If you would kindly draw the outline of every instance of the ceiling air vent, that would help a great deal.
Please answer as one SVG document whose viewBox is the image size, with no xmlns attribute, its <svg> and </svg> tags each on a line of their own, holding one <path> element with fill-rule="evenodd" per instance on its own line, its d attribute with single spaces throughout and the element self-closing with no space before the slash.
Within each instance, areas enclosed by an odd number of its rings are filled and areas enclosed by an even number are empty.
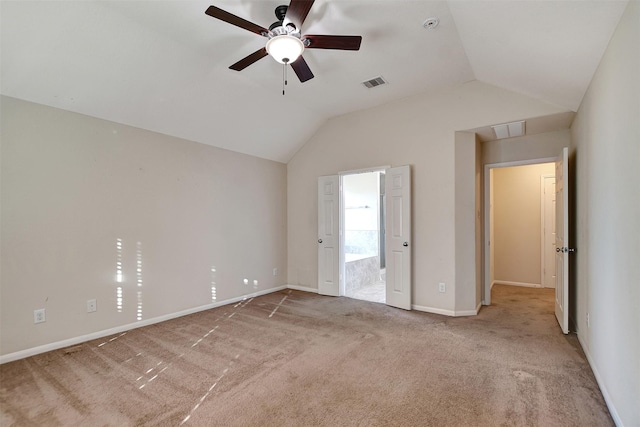
<svg viewBox="0 0 640 427">
<path fill-rule="evenodd" d="M 383 79 L 384 78 L 380 76 L 370 80 L 362 82 L 362 84 L 366 87 L 370 89 L 374 87 L 386 84 L 388 83 Z"/>
<path fill-rule="evenodd" d="M 525 121 L 518 121 L 499 125 L 491 126 L 495 133 L 497 139 L 503 139 L 507 138 L 523 136 L 525 133 Z"/>
</svg>

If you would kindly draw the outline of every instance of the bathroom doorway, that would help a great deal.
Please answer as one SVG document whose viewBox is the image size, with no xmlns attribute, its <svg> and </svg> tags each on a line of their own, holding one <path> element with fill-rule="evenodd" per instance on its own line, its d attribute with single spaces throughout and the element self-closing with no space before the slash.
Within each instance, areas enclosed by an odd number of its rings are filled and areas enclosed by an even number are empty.
<svg viewBox="0 0 640 427">
<path fill-rule="evenodd" d="M 358 173 L 347 174 L 342 177 L 343 188 L 342 239 L 344 258 L 342 269 L 344 280 L 344 296 L 373 302 L 386 303 L 385 234 L 385 170 Z"/>
</svg>

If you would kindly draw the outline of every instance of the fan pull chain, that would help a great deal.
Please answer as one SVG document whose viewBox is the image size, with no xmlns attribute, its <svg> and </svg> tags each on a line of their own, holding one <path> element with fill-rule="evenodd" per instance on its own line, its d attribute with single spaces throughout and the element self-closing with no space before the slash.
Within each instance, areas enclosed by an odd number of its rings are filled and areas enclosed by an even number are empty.
<svg viewBox="0 0 640 427">
<path fill-rule="evenodd" d="M 283 67 L 283 89 L 282 93 L 284 97 L 285 94 L 285 87 L 288 83 L 287 78 L 287 65 L 288 61 L 286 57 L 284 60 Z"/>
</svg>

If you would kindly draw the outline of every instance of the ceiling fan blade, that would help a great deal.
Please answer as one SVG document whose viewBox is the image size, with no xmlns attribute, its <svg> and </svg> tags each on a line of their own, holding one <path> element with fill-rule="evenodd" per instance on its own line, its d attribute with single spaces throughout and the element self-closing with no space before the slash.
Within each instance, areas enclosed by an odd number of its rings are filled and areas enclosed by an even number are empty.
<svg viewBox="0 0 640 427">
<path fill-rule="evenodd" d="M 303 40 L 308 40 L 310 45 L 305 47 L 307 48 L 347 50 L 359 50 L 361 45 L 362 37 L 360 36 L 325 35 L 303 35 Z"/>
<path fill-rule="evenodd" d="M 239 17 L 214 6 L 209 6 L 209 8 L 204 12 L 208 15 L 226 22 L 257 34 L 265 37 L 269 30 L 265 28 Z"/>
<path fill-rule="evenodd" d="M 291 66 L 295 72 L 301 82 L 303 83 L 315 77 L 308 65 L 301 55 L 297 60 L 292 63 L 291 62 Z"/>
<path fill-rule="evenodd" d="M 259 60 L 268 55 L 266 48 L 263 47 L 255 52 L 242 59 L 229 67 L 229 68 L 233 70 L 240 71 Z"/>
<path fill-rule="evenodd" d="M 300 30 L 304 21 L 306 18 L 315 0 L 291 0 L 289 5 L 283 22 L 285 27 L 288 23 L 293 23 L 298 30 Z"/>
</svg>

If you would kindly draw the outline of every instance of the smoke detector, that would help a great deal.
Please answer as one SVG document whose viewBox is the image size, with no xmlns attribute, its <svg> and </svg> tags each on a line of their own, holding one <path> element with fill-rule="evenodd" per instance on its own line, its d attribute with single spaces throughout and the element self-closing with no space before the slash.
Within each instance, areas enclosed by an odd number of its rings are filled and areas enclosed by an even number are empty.
<svg viewBox="0 0 640 427">
<path fill-rule="evenodd" d="M 434 29 L 438 26 L 439 22 L 439 18 L 435 17 L 431 17 L 431 18 L 426 19 L 423 24 L 423 27 L 426 29 Z"/>
</svg>

